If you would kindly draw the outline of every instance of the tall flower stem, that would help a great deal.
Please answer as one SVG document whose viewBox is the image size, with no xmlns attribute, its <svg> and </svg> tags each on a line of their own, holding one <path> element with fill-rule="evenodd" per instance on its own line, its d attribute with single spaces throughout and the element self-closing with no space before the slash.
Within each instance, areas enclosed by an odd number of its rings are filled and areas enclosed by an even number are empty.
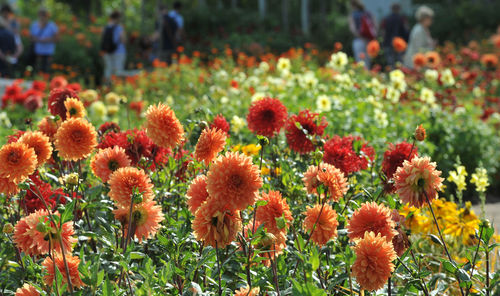
<svg viewBox="0 0 500 296">
<path fill-rule="evenodd" d="M 475 269 L 475 265 L 481 242 L 483 230 L 483 225 L 481 222 L 480 228 L 480 232 L 477 245 L 476 248 L 472 262 L 472 266 L 470 272 L 470 278 L 472 278 L 474 269 Z M 472 284 L 469 288 L 467 288 L 466 296 L 468 296 L 472 288 Z"/>
<path fill-rule="evenodd" d="M 489 270 L 489 252 L 487 244 L 485 244 L 486 250 L 486 256 L 485 260 L 486 266 L 486 296 L 490 296 L 490 291 L 489 286 L 490 288 Z"/>
<path fill-rule="evenodd" d="M 388 296 L 391 296 L 392 295 L 391 286 L 391 277 L 388 278 L 388 284 L 387 282 L 388 288 Z"/>
<path fill-rule="evenodd" d="M 56 229 L 57 236 L 60 246 L 61 250 L 61 254 L 63 258 L 63 261 L 67 278 L 68 286 L 72 295 L 74 291 L 72 283 L 71 282 L 71 278 L 70 276 L 68 264 L 66 258 L 64 246 L 61 233 L 62 232 L 61 228 L 62 226 L 62 222 L 59 228 L 53 217 L 53 214 L 47 204 L 45 200 L 42 196 L 40 191 L 37 185 L 35 184 L 36 193 L 30 188 L 29 190 L 33 193 L 41 200 L 48 212 L 50 221 L 54 224 L 54 226 Z M 53 261 L 55 262 L 55 257 Z"/>
<path fill-rule="evenodd" d="M 123 254 L 125 255 L 127 248 L 128 243 L 131 236 L 132 230 L 132 218 L 133 210 L 134 200 L 135 199 L 131 198 L 131 202 L 129 212 L 129 219 L 128 223 L 127 234 L 123 243 Z M 119 279 L 118 286 L 120 286 L 123 276 L 124 271 L 122 267 Z"/>
<path fill-rule="evenodd" d="M 448 258 L 452 263 L 453 261 L 453 260 L 449 252 L 445 241 L 442 234 L 441 230 L 439 226 L 435 215 L 429 198 L 426 192 L 424 191 L 423 191 L 430 209 L 432 215 L 440 238 Z M 460 278 L 457 277 L 457 280 L 460 288 L 461 294 L 463 296 L 464 296 L 463 288 L 460 286 L 461 282 Z"/>
<path fill-rule="evenodd" d="M 216 247 L 216 256 L 218 268 L 218 292 L 219 296 L 223 295 L 222 294 L 221 277 L 221 268 L 219 252 L 217 241 L 215 241 Z"/>
<path fill-rule="evenodd" d="M 273 252 L 273 253 L 271 257 L 275 257 L 274 258 L 270 258 L 272 270 L 274 283 L 276 292 L 278 296 L 280 296 L 280 292 L 278 278 L 277 273 L 276 258 L 275 251 L 275 247 L 274 245 Z"/>
</svg>

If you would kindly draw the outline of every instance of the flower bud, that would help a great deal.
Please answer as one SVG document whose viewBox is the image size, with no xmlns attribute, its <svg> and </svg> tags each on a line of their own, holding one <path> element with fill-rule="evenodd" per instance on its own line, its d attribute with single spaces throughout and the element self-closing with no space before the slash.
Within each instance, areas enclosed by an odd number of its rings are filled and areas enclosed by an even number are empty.
<svg viewBox="0 0 500 296">
<path fill-rule="evenodd" d="M 8 234 L 10 234 L 14 232 L 14 226 L 10 223 L 6 223 L 3 227 L 3 233 Z"/>
<path fill-rule="evenodd" d="M 426 137 L 426 131 L 424 127 L 423 127 L 421 123 L 416 129 L 415 132 L 414 136 L 417 141 L 424 141 Z"/>
<path fill-rule="evenodd" d="M 66 175 L 64 178 L 64 183 L 70 185 L 78 185 L 79 179 L 79 177 L 77 173 L 73 173 Z"/>
<path fill-rule="evenodd" d="M 46 224 L 42 222 L 38 222 L 36 226 L 36 230 L 42 233 L 43 233 L 47 232 L 47 228 Z"/>
<path fill-rule="evenodd" d="M 263 147 L 269 144 L 269 140 L 268 138 L 264 136 L 260 136 L 259 139 L 259 143 L 261 146 L 262 147 Z"/>
<path fill-rule="evenodd" d="M 320 162 L 323 158 L 323 152 L 321 151 L 315 151 L 313 156 L 315 161 L 316 161 Z"/>
</svg>

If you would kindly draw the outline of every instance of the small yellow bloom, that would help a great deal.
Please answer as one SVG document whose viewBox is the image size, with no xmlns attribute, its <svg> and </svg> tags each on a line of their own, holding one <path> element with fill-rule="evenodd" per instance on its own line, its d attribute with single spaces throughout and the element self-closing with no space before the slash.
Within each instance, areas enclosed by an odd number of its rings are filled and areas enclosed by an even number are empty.
<svg viewBox="0 0 500 296">
<path fill-rule="evenodd" d="M 466 176 L 468 175 L 464 166 L 457 166 L 455 171 L 451 171 L 447 179 L 450 183 L 451 182 L 455 183 L 457 187 L 457 191 L 461 192 L 466 189 Z"/>
<path fill-rule="evenodd" d="M 488 186 L 490 185 L 488 181 L 488 178 L 486 169 L 482 168 L 476 168 L 476 172 L 471 175 L 471 180 L 470 182 L 475 184 L 477 193 L 478 192 L 485 192 Z"/>
</svg>

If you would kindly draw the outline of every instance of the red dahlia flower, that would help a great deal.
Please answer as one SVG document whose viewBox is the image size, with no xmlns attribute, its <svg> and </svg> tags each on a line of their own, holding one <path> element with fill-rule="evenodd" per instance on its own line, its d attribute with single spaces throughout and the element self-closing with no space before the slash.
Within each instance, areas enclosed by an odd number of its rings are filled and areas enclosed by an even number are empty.
<svg viewBox="0 0 500 296">
<path fill-rule="evenodd" d="M 66 108 L 63 102 L 68 98 L 74 98 L 79 99 L 78 95 L 72 90 L 68 89 L 64 89 L 56 88 L 58 89 L 53 89 L 50 93 L 48 101 L 48 108 L 51 114 L 55 116 L 59 115 L 64 121 L 66 118 Z"/>
<path fill-rule="evenodd" d="M 392 179 L 392 178 L 398 167 L 403 165 L 404 160 L 411 160 L 414 156 L 418 156 L 418 150 L 417 146 L 412 147 L 410 143 L 404 141 L 395 145 L 391 143 L 389 145 L 389 150 L 385 151 L 382 163 L 382 171 L 388 179 Z"/>
<path fill-rule="evenodd" d="M 352 173 L 362 170 L 367 169 L 368 165 L 368 160 L 372 161 L 374 158 L 374 151 L 373 147 L 367 145 L 361 137 L 349 136 L 341 137 L 337 135 L 325 143 L 324 148 L 324 154 L 323 161 L 333 165 L 338 168 L 347 176 Z M 359 151 L 355 151 L 354 146 L 355 142 L 362 142 Z"/>
<path fill-rule="evenodd" d="M 249 113 L 247 116 L 248 127 L 254 133 L 268 137 L 272 137 L 279 132 L 286 122 L 287 116 L 287 108 L 278 99 L 270 98 L 265 98 L 260 100 L 253 102 L 249 109 Z"/>
<path fill-rule="evenodd" d="M 288 144 L 292 150 L 302 154 L 308 153 L 314 150 L 314 145 L 310 137 L 313 136 L 320 136 L 323 134 L 324 130 L 328 124 L 323 116 L 320 118 L 318 113 L 312 113 L 307 109 L 299 112 L 299 115 L 292 115 L 288 120 L 285 126 L 285 132 Z"/>
<path fill-rule="evenodd" d="M 230 125 L 223 115 L 219 114 L 213 119 L 213 121 L 210 125 L 211 129 L 212 128 L 214 127 L 222 130 L 229 136 Z"/>
</svg>

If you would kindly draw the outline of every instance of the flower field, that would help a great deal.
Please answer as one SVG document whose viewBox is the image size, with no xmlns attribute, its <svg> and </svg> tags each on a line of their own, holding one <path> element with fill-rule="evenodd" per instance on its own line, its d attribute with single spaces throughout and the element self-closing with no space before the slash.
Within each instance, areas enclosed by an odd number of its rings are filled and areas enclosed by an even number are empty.
<svg viewBox="0 0 500 296">
<path fill-rule="evenodd" d="M 500 35 L 459 48 L 451 44 L 414 58 L 418 69 L 366 70 L 362 65 L 352 63 L 339 47 L 327 59 L 310 44 L 277 56 L 270 54 L 253 57 L 227 49 L 206 63 L 196 54 L 188 56 L 179 49 L 176 65 L 168 66 L 156 61 L 154 70 L 114 81 L 113 87 L 94 90 L 61 75 L 25 83 L 18 80 L 4 90 L 0 115 L 0 219 L 3 231 L 0 237 L 0 295 L 11 295 L 465 295 L 499 295 L 499 236 L 484 215 L 486 193 L 498 194 L 499 180 L 500 69 L 498 65 Z M 483 208 L 476 214 L 471 208 L 471 201 L 479 201 Z M 370 55 L 377 59 L 376 45 Z"/>
</svg>

